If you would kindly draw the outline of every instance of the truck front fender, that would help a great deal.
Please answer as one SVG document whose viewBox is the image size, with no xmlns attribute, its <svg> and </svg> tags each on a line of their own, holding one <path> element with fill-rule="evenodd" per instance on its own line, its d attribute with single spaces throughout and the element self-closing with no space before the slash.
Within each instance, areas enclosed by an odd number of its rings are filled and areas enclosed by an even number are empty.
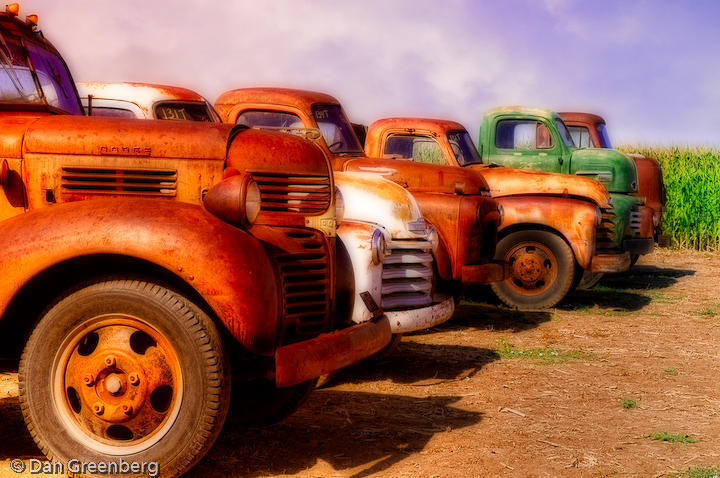
<svg viewBox="0 0 720 478">
<path fill-rule="evenodd" d="M 123 256 L 151 263 L 168 271 L 183 281 L 201 296 L 235 339 L 251 352 L 271 356 L 276 348 L 280 299 L 273 265 L 260 242 L 248 233 L 228 225 L 196 205 L 154 199 L 114 198 L 67 203 L 41 209 L 17 216 L 0 223 L 0 276 L 4 280 L 0 292 L 0 315 L 4 314 L 14 297 L 35 277 L 52 267 L 77 258 L 98 255 Z"/>
<path fill-rule="evenodd" d="M 574 199 L 551 197 L 529 196 L 525 197 L 506 197 L 496 199 L 504 207 L 504 216 L 498 233 L 502 237 L 513 231 L 527 227 L 538 227 L 549 228 L 560 234 L 570 246 L 575 256 L 577 262 L 583 269 L 589 269 L 595 249 L 595 242 L 597 222 L 600 212 L 596 205 L 587 202 Z"/>
</svg>

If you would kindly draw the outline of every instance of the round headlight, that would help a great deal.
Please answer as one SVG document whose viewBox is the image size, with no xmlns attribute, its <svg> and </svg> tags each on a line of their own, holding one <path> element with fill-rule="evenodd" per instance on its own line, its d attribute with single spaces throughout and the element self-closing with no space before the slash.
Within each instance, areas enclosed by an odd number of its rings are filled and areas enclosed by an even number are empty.
<svg viewBox="0 0 720 478">
<path fill-rule="evenodd" d="M 248 224 L 253 224 L 259 214 L 261 206 L 261 196 L 259 187 L 255 181 L 251 179 L 247 182 L 245 197 L 245 213 Z"/>
<path fill-rule="evenodd" d="M 372 261 L 376 265 L 381 263 L 386 254 L 386 244 L 383 233 L 380 229 L 376 229 L 373 234 L 372 239 L 371 249 Z"/>
<path fill-rule="evenodd" d="M 345 209 L 344 208 L 344 200 L 342 194 L 337 186 L 335 189 L 335 212 L 337 224 L 341 222 L 344 216 Z"/>
</svg>

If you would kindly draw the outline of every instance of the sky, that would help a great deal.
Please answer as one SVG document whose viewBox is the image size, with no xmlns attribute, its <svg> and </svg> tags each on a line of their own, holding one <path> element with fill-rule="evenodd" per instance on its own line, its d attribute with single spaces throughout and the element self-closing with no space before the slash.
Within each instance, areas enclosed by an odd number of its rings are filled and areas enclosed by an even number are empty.
<svg viewBox="0 0 720 478">
<path fill-rule="evenodd" d="M 176 85 L 194 89 L 213 102 L 222 91 L 249 86 L 276 86 L 317 90 L 338 97 L 352 121 L 367 123 L 387 116 L 419 116 L 452 119 L 463 123 L 475 139 L 485 110 L 498 106 L 519 105 L 562 111 L 589 111 L 605 116 L 613 144 L 658 145 L 720 145 L 720 1 L 647 1 L 517 0 L 499 1 L 459 0 L 439 1 L 415 0 L 310 1 L 298 0 L 28 0 L 21 3 L 20 17 L 33 13 L 39 14 L 39 27 L 63 55 L 76 81 L 135 81 Z"/>
</svg>

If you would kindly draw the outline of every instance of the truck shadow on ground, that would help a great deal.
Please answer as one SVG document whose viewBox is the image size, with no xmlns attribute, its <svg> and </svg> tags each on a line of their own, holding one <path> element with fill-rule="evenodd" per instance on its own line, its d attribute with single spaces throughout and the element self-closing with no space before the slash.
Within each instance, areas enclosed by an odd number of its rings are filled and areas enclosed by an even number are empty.
<svg viewBox="0 0 720 478">
<path fill-rule="evenodd" d="M 654 300 L 667 300 L 663 290 L 671 287 L 677 283 L 679 278 L 694 275 L 696 271 L 685 269 L 674 269 L 637 265 L 627 272 L 616 274 L 605 275 L 596 286 L 588 290 L 577 290 L 568 295 L 556 308 L 569 311 L 596 306 L 602 309 L 608 309 L 615 312 L 630 312 L 640 310 Z"/>
<path fill-rule="evenodd" d="M 395 383 L 424 386 L 465 379 L 478 373 L 483 366 L 499 358 L 495 350 L 468 346 L 420 343 L 415 341 L 410 337 L 404 337 L 396 350 L 384 358 L 364 360 L 338 371 L 330 385 L 383 380 L 390 380 Z"/>
<path fill-rule="evenodd" d="M 439 396 L 423 398 L 375 393 L 316 390 L 298 411 L 280 424 L 265 428 L 244 428 L 234 425 L 230 416 L 218 441 L 207 457 L 186 476 L 198 477 L 243 476 L 263 476 L 275 474 L 294 474 L 318 465 L 317 476 L 339 475 L 357 477 L 365 477 L 385 470 L 412 454 L 420 452 L 434 435 L 477 424 L 483 419 L 480 413 L 467 411 L 450 406 L 463 398 L 456 396 Z"/>
</svg>

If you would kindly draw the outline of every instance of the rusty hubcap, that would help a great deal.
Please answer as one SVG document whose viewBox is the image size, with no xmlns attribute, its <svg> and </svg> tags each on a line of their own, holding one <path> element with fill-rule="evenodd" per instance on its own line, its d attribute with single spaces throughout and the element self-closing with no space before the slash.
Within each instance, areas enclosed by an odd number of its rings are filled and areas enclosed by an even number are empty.
<svg viewBox="0 0 720 478">
<path fill-rule="evenodd" d="M 513 289 L 522 294 L 540 294 L 549 288 L 556 281 L 558 266 L 554 254 L 544 244 L 532 242 L 525 242 L 516 245 L 507 252 L 505 259 L 509 263 L 512 275 L 505 280 Z"/>
<path fill-rule="evenodd" d="M 106 316 L 94 320 L 71 337 L 59 355 L 55 376 L 55 402 L 71 432 L 82 437 L 82 441 L 99 451 L 117 454 L 135 453 L 150 446 L 162 437 L 172 424 L 179 408 L 182 392 L 182 379 L 177 355 L 162 334 L 141 320 L 125 316 Z"/>
</svg>

